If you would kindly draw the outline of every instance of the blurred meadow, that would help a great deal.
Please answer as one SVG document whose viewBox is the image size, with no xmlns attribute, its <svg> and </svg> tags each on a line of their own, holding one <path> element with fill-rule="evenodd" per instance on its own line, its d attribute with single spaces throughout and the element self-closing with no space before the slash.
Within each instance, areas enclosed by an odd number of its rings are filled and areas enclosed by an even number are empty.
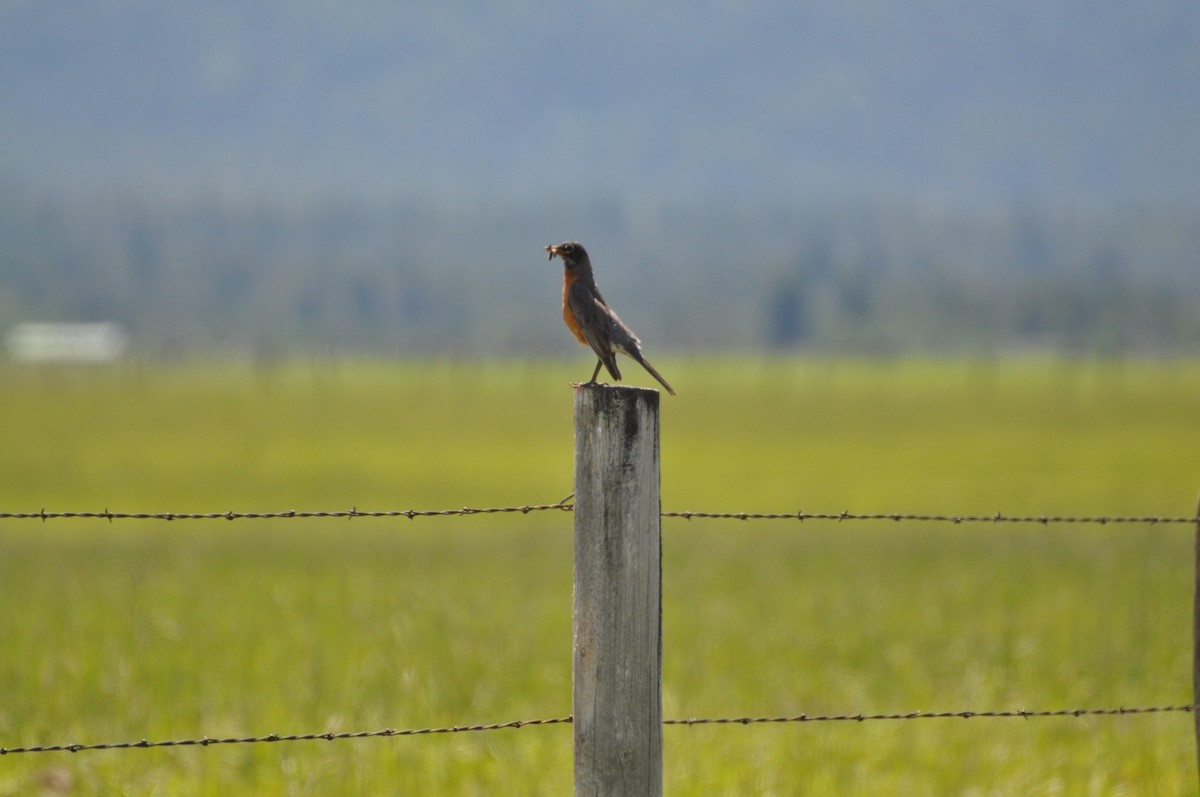
<svg viewBox="0 0 1200 797">
<path fill-rule="evenodd" d="M 446 726 L 565 716 L 571 712 L 571 514 L 546 513 L 410 519 L 181 521 L 0 521 L 0 747 Z M 1186 525 L 962 525 L 882 522 L 710 521 L 664 520 L 664 713 L 667 718 L 1123 707 L 1190 704 L 1192 529 Z M 0 511 L 183 512 L 424 509 L 553 503 L 572 490 L 571 388 L 591 363 L 512 361 L 337 361 L 79 369 L 4 366 L 0 376 Z M 1192 361 L 968 360 L 856 360 L 764 357 L 655 361 L 681 393 L 662 400 L 663 510 L 1192 515 L 1200 482 L 1199 365 Z M 664 771 L 667 794 L 1194 795 L 1197 777 L 1190 714 L 1144 716 L 667 727 Z M 11 754 L 0 758 L 0 795 L 568 794 L 571 790 L 571 727 L 566 725 L 450 735 L 139 750 Z"/>
</svg>

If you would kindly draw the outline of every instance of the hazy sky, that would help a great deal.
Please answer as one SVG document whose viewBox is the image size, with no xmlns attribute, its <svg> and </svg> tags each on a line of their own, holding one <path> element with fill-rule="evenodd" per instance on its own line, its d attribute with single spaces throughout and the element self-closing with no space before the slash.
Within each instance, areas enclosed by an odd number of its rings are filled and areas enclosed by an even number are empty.
<svg viewBox="0 0 1200 797">
<path fill-rule="evenodd" d="M 1200 159 L 1200 5 L 1195 0 L 1002 2 L 769 1 L 562 4 L 553 2 L 413 4 L 95 0 L 65 4 L 12 0 L 0 4 L 0 176 L 52 187 L 130 187 L 185 194 L 194 191 L 291 195 L 331 190 L 503 201 L 575 193 L 693 197 L 877 197 L 962 202 L 1023 199 L 1105 204 L 1197 201 Z"/>
</svg>

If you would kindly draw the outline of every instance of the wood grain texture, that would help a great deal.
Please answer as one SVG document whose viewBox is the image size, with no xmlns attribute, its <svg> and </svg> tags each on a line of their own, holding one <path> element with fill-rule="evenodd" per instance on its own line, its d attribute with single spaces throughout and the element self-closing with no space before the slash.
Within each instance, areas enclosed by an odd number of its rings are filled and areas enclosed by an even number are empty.
<svg viewBox="0 0 1200 797">
<path fill-rule="evenodd" d="M 659 480 L 659 393 L 653 390 L 599 385 L 580 385 L 575 391 L 574 676 L 575 795 L 662 795 L 661 630 L 661 534 Z"/>
</svg>

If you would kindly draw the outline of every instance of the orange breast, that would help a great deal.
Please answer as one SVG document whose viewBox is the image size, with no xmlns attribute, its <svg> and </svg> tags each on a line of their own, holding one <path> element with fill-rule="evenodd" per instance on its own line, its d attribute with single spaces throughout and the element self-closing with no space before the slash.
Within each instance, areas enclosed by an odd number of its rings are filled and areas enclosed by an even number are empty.
<svg viewBox="0 0 1200 797">
<path fill-rule="evenodd" d="M 563 297 L 562 298 L 562 313 L 564 321 L 568 327 L 580 343 L 584 345 L 588 345 L 587 341 L 574 314 L 571 310 L 569 304 L 569 292 L 572 284 L 579 278 L 568 269 L 564 269 Z"/>
</svg>

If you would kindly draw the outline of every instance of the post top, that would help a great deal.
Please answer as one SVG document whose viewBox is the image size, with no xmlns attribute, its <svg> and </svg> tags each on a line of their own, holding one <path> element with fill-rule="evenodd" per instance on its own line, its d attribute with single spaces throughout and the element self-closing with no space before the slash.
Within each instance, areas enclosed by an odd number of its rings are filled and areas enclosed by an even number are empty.
<svg viewBox="0 0 1200 797">
<path fill-rule="evenodd" d="M 608 391 L 621 392 L 644 393 L 648 394 L 661 395 L 661 391 L 654 388 L 634 386 L 632 385 L 618 385 L 603 383 L 585 383 L 575 382 L 571 384 L 572 389 L 576 391 L 592 391 L 601 392 Z"/>
</svg>

